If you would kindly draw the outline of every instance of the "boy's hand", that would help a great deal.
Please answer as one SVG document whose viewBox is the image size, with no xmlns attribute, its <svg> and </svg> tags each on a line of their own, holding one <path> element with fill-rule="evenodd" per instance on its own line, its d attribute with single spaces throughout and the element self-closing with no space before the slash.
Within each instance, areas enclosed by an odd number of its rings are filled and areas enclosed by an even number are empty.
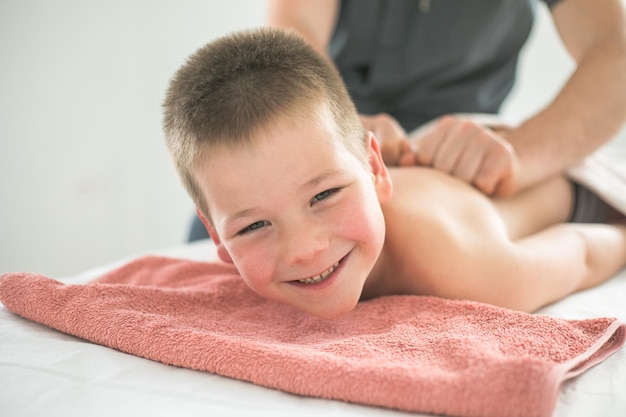
<svg viewBox="0 0 626 417">
<path fill-rule="evenodd" d="M 385 164 L 389 166 L 410 165 L 414 165 L 415 160 L 409 142 L 407 133 L 397 121 L 391 116 L 385 113 L 368 116 L 364 115 L 360 115 L 361 121 L 365 129 L 373 132 L 380 146 L 382 156 Z"/>
<path fill-rule="evenodd" d="M 517 190 L 516 180 L 519 169 L 519 162 L 513 146 L 504 139 L 510 128 L 500 126 L 490 129 L 475 122 L 467 119 L 450 116 L 444 116 L 416 134 L 411 140 L 412 152 L 400 158 L 400 165 L 418 165 L 429 166 L 457 177 L 468 183 L 473 185 L 487 195 L 505 196 L 514 194 Z"/>
</svg>

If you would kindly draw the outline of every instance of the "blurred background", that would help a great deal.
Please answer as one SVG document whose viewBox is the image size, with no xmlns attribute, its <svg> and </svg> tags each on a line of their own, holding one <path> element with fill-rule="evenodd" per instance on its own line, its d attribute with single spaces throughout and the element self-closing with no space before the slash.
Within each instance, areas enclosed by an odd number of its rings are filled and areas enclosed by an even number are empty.
<svg viewBox="0 0 626 417">
<path fill-rule="evenodd" d="M 194 207 L 180 184 L 165 148 L 161 125 L 161 104 L 169 78 L 191 53 L 208 41 L 233 30 L 263 25 L 266 18 L 266 3 L 259 0 L 183 0 L 174 2 L 162 0 L 55 0 L 0 0 L 0 273 L 11 271 L 39 272 L 54 277 L 68 276 L 119 259 L 184 243 Z M 557 38 L 545 8 L 541 7 L 530 41 L 523 53 L 518 84 L 503 109 L 504 118 L 512 123 L 522 120 L 543 106 L 556 92 L 573 67 Z"/>
</svg>

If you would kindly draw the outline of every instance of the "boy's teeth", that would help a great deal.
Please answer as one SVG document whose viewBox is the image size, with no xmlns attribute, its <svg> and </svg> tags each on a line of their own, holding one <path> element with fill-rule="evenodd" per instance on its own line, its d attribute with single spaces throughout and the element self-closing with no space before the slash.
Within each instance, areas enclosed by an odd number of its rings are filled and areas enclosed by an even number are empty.
<svg viewBox="0 0 626 417">
<path fill-rule="evenodd" d="M 323 281 L 338 267 L 339 263 L 340 262 L 337 262 L 327 270 L 320 274 L 315 276 L 304 279 L 297 281 L 306 284 L 315 284 Z"/>
</svg>

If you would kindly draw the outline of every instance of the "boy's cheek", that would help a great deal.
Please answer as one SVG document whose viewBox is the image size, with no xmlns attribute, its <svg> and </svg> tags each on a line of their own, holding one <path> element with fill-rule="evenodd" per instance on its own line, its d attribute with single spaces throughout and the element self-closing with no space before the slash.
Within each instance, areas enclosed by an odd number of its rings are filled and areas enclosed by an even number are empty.
<svg viewBox="0 0 626 417">
<path fill-rule="evenodd" d="M 245 284 L 254 292 L 263 298 L 272 299 L 270 288 L 270 283 L 260 274 L 256 271 L 249 271 L 244 269 L 239 271 Z"/>
<path fill-rule="evenodd" d="M 272 274 L 267 272 L 267 270 L 263 262 L 263 258 L 259 256 L 251 256 L 250 251 L 245 258 L 238 257 L 234 254 L 233 258 L 233 262 L 239 273 L 247 285 L 256 292 L 260 291 L 268 284 L 266 276 L 272 276 Z"/>
</svg>

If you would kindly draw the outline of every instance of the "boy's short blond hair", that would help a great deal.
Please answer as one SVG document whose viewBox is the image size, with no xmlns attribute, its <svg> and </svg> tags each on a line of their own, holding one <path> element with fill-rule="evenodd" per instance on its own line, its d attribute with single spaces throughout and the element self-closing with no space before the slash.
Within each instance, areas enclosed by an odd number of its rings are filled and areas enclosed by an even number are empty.
<svg viewBox="0 0 626 417">
<path fill-rule="evenodd" d="M 205 200 L 193 176 L 194 168 L 210 154 L 211 150 L 220 147 L 249 146 L 257 130 L 268 126 L 277 116 L 306 117 L 320 104 L 325 104 L 334 116 L 339 133 L 346 147 L 360 159 L 366 159 L 365 135 L 353 103 L 339 74 L 332 63 L 320 55 L 297 32 L 271 28 L 260 28 L 238 32 L 219 38 L 196 51 L 178 71 L 170 82 L 165 99 L 163 123 L 167 146 L 183 183 L 199 210 L 210 219 Z"/>
</svg>

